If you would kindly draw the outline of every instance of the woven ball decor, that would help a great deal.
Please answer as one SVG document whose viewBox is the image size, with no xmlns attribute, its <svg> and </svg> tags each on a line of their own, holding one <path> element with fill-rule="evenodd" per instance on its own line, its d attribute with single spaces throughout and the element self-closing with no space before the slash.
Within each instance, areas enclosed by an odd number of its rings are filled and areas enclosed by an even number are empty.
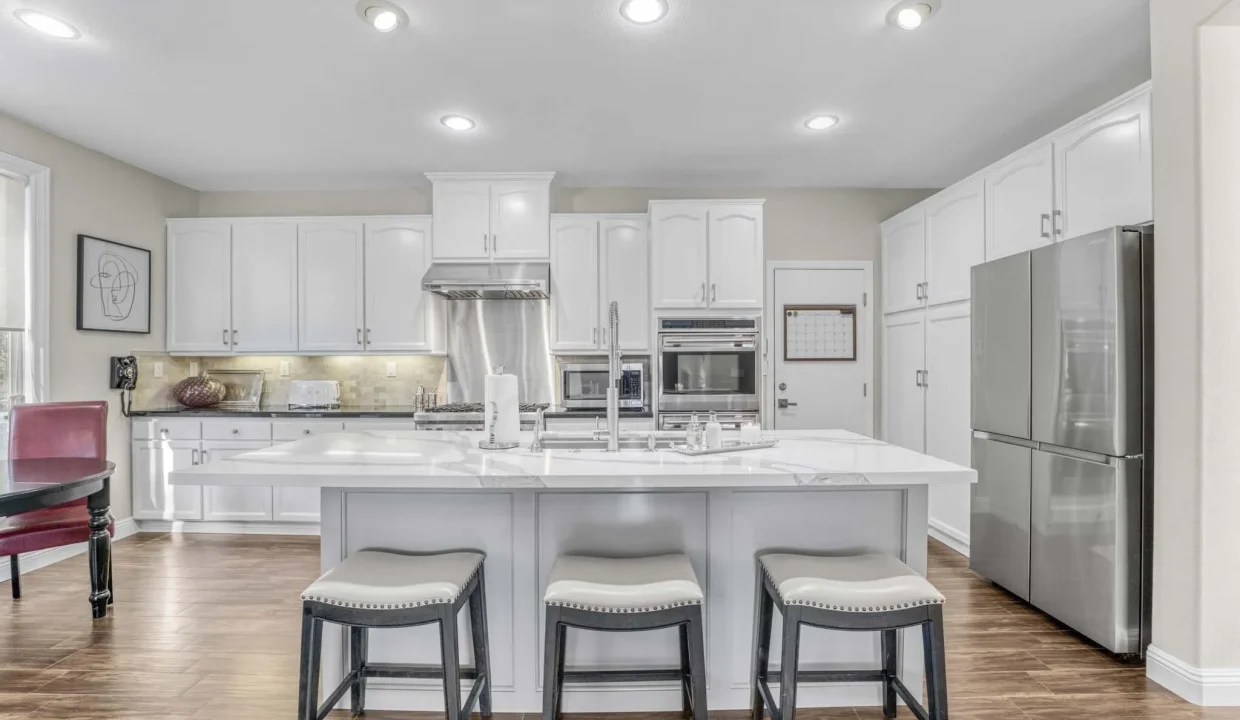
<svg viewBox="0 0 1240 720">
<path fill-rule="evenodd" d="M 191 407 L 206 407 L 214 405 L 222 401 L 226 394 L 226 387 L 222 382 L 215 378 L 205 375 L 190 377 L 176 384 L 173 389 L 173 396 L 180 405 Z"/>
</svg>

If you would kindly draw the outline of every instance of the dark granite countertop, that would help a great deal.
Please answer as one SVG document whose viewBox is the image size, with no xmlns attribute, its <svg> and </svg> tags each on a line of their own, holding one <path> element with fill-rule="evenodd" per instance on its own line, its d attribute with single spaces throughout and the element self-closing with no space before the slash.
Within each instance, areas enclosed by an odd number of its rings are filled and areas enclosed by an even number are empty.
<svg viewBox="0 0 1240 720">
<path fill-rule="evenodd" d="M 256 409 L 245 409 L 212 407 L 204 408 L 175 407 L 153 408 L 134 410 L 129 414 L 134 417 L 243 417 L 266 418 L 389 418 L 394 419 L 405 418 L 412 419 L 416 411 L 413 406 L 397 406 L 393 405 L 373 406 L 343 406 L 333 409 L 290 408 L 286 405 L 263 405 Z"/>
</svg>

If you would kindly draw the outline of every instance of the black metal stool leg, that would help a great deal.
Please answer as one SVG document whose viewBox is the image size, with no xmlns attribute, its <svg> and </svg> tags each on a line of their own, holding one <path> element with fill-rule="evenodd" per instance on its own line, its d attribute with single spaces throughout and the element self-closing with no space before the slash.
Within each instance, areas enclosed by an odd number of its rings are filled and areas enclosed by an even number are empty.
<svg viewBox="0 0 1240 720">
<path fill-rule="evenodd" d="M 883 709 L 885 718 L 895 718 L 897 713 L 897 694 L 894 680 L 898 675 L 897 650 L 897 630 L 885 630 L 880 633 L 881 656 L 883 671 L 886 678 L 883 683 L 884 699 Z"/>
<path fill-rule="evenodd" d="M 774 608 L 774 600 L 766 590 L 763 571 L 760 564 L 757 571 L 755 606 L 754 635 L 752 656 L 751 685 L 751 720 L 763 720 L 764 712 L 764 698 L 759 685 L 768 680 L 770 647 Z"/>
<path fill-rule="evenodd" d="M 561 637 L 563 630 L 559 622 L 559 611 L 557 606 L 547 606 L 545 622 L 543 692 L 543 707 L 542 720 L 555 720 L 558 715 L 561 686 L 562 661 L 560 657 L 562 652 Z"/>
<path fill-rule="evenodd" d="M 351 710 L 353 714 L 363 713 L 365 707 L 366 687 L 367 679 L 361 674 L 367 663 L 368 649 L 368 630 L 363 627 L 354 626 L 349 628 L 350 638 L 350 656 L 351 668 L 359 673 L 351 689 Z"/>
<path fill-rule="evenodd" d="M 319 681 L 322 638 L 322 621 L 312 615 L 309 608 L 303 608 L 300 659 L 298 720 L 316 720 L 318 709 Z"/>
<path fill-rule="evenodd" d="M 692 700 L 692 720 L 708 720 L 707 703 L 707 671 L 704 644 L 704 627 L 701 604 L 689 608 L 690 622 L 680 627 L 687 628 L 689 651 L 690 685 Z"/>
<path fill-rule="evenodd" d="M 462 712 L 458 635 L 455 605 L 446 605 L 439 622 L 440 626 L 441 652 L 442 657 L 446 720 L 461 720 Z"/>
<path fill-rule="evenodd" d="M 689 628 L 687 624 L 681 624 L 678 629 L 679 639 L 682 705 L 682 717 L 690 718 L 692 709 L 690 660 L 689 655 Z"/>
<path fill-rule="evenodd" d="M 485 595 L 485 581 L 481 567 L 478 572 L 478 581 L 476 589 L 469 599 L 469 607 L 475 666 L 477 673 L 476 682 L 485 682 L 478 696 L 478 710 L 481 717 L 488 718 L 492 716 L 492 682 L 489 649 L 489 640 L 487 624 L 487 613 Z"/>
<path fill-rule="evenodd" d="M 13 599 L 21 599 L 21 590 L 20 571 L 19 556 L 15 554 L 10 557 L 11 590 Z"/>
<path fill-rule="evenodd" d="M 778 710 L 778 720 L 795 720 L 800 631 L 802 611 L 799 606 L 786 606 L 783 619 L 783 645 L 781 653 L 780 684 L 780 706 Z"/>
<path fill-rule="evenodd" d="M 928 706 L 927 710 L 931 720 L 948 720 L 948 704 L 944 636 L 942 608 L 939 604 L 929 609 L 930 620 L 923 625 L 923 641 L 925 648 L 926 677 Z"/>
</svg>

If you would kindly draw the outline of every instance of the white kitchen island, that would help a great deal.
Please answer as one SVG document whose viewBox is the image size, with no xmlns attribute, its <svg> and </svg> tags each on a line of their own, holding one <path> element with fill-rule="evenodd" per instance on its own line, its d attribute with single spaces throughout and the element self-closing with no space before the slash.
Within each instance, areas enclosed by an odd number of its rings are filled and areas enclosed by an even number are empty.
<svg viewBox="0 0 1240 720">
<path fill-rule="evenodd" d="M 425 552 L 477 547 L 485 552 L 495 711 L 541 711 L 543 592 L 554 558 L 567 552 L 624 556 L 675 551 L 688 553 L 706 593 L 708 696 L 711 710 L 748 708 L 756 553 L 776 549 L 823 552 L 884 551 L 925 573 L 927 549 L 928 488 L 932 485 L 975 482 L 973 470 L 840 430 L 766 433 L 780 442 L 772 449 L 694 458 L 667 451 L 528 450 L 531 435 L 514 451 L 479 451 L 480 433 L 393 432 L 321 435 L 173 472 L 173 484 L 322 487 L 322 566 L 325 571 L 353 552 L 372 547 Z M 678 666 L 675 629 L 646 633 L 569 632 L 568 666 L 606 669 Z M 567 685 L 564 705 L 567 712 L 678 710 L 681 692 L 674 682 L 639 685 Z M 806 630 L 801 649 L 803 669 L 878 668 L 878 634 Z M 432 627 L 371 631 L 370 656 L 374 662 L 439 662 L 438 636 Z M 443 696 L 436 681 L 372 680 L 368 683 L 368 709 L 443 711 Z M 798 706 L 880 705 L 878 685 L 801 685 Z M 327 626 L 322 688 L 328 692 L 345 673 L 344 634 Z M 902 632 L 902 673 L 909 688 L 922 687 L 920 632 Z M 462 613 L 462 661 L 469 660 L 467 613 Z M 778 612 L 771 656 L 778 659 Z"/>
</svg>

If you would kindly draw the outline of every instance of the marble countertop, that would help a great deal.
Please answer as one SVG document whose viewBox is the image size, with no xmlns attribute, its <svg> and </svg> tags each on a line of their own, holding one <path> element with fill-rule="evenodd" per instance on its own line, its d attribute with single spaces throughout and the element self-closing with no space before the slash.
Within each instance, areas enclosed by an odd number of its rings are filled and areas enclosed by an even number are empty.
<svg viewBox="0 0 1240 720">
<path fill-rule="evenodd" d="M 440 489 L 540 488 L 572 490 L 595 489 L 759 488 L 888 485 L 933 485 L 976 482 L 975 470 L 845 431 L 815 430 L 764 433 L 764 438 L 779 440 L 774 448 L 691 458 L 669 450 L 653 452 L 629 449 L 614 454 L 598 450 L 545 450 L 535 454 L 528 449 L 533 433 L 523 433 L 521 448 L 504 451 L 486 451 L 478 449 L 479 433 L 412 431 L 381 431 L 319 435 L 171 472 L 171 484 L 204 485 Z"/>
</svg>

